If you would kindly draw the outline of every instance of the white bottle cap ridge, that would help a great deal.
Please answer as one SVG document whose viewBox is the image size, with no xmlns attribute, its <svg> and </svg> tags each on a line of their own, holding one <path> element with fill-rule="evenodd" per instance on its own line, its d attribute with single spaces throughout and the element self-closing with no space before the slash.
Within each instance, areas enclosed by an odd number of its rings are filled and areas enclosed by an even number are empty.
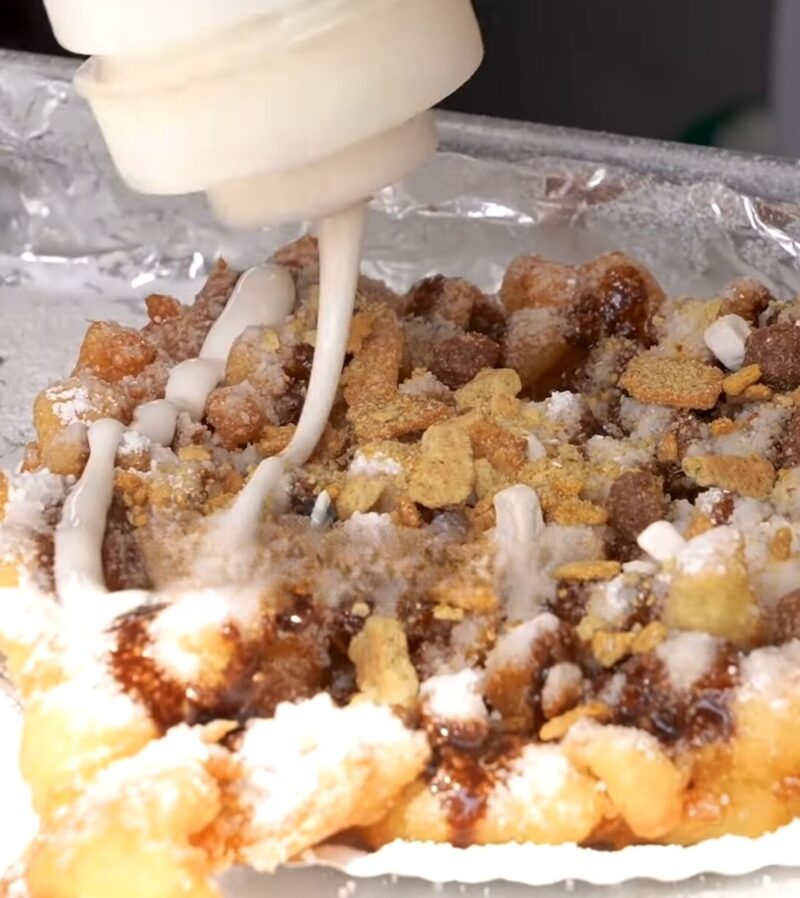
<svg viewBox="0 0 800 898">
<path fill-rule="evenodd" d="M 210 0 L 170 0 L 167 31 L 177 42 L 167 48 L 163 31 L 152 24 L 164 17 L 154 11 L 148 27 L 160 34 L 145 52 L 142 40 L 129 39 L 124 52 L 88 60 L 76 78 L 77 89 L 90 102 L 123 179 L 140 192 L 168 195 L 210 190 L 213 206 L 231 223 L 256 227 L 283 218 L 312 217 L 351 205 L 418 168 L 436 149 L 433 123 L 425 113 L 469 79 L 480 63 L 484 48 L 470 0 L 236 0 L 226 12 Z M 102 6 L 105 0 L 48 0 L 55 20 L 64 7 L 82 6 L 86 33 L 99 34 L 101 24 L 90 25 L 90 10 Z M 107 23 L 98 47 L 122 46 L 123 38 Z M 89 47 L 89 39 L 81 43 L 77 23 L 71 46 Z M 110 5 L 121 10 L 140 5 L 114 1 Z M 176 24 L 183 15 L 187 24 L 182 33 Z M 142 9 L 154 7 L 154 0 L 143 0 Z"/>
</svg>

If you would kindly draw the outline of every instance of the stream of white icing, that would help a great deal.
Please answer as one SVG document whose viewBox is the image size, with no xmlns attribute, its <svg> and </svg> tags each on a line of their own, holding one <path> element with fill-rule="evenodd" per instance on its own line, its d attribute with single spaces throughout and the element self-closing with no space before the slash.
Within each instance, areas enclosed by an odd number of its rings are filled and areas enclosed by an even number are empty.
<svg viewBox="0 0 800 898">
<path fill-rule="evenodd" d="M 289 468 L 303 464 L 313 452 L 326 426 L 338 387 L 355 300 L 366 207 L 361 205 L 321 221 L 319 232 L 321 274 L 317 346 L 306 401 L 294 438 L 282 454 L 261 463 L 230 509 L 221 513 L 211 530 L 234 546 L 254 539 L 265 503 L 281 484 Z M 241 277 L 224 310 L 208 334 L 198 358 L 188 360 L 172 369 L 163 399 L 144 404 L 135 411 L 131 429 L 166 447 L 172 443 L 179 415 L 184 412 L 201 421 L 208 397 L 224 378 L 226 361 L 236 339 L 250 326 L 279 327 L 295 307 L 295 286 L 285 267 L 268 264 L 250 270 Z M 93 423 L 89 430 L 90 455 L 84 473 L 68 497 L 55 537 L 55 578 L 57 591 L 64 605 L 78 604 L 90 594 L 107 593 L 103 569 L 102 549 L 108 513 L 113 496 L 115 456 L 126 427 L 115 419 L 106 418 Z"/>
</svg>

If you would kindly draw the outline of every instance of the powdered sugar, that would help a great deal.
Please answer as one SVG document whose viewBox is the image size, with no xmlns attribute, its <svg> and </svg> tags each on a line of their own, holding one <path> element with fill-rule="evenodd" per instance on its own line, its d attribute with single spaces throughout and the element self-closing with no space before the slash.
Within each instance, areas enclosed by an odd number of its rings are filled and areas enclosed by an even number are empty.
<svg viewBox="0 0 800 898">
<path fill-rule="evenodd" d="M 198 677 L 202 668 L 204 634 L 217 635 L 226 624 L 233 623 L 245 629 L 256 619 L 259 609 L 257 593 L 242 588 L 234 592 L 207 589 L 180 596 L 154 619 L 150 628 L 153 656 L 170 674 L 183 681 L 192 681 Z"/>
<path fill-rule="evenodd" d="M 51 473 L 45 469 L 31 473 L 19 473 L 9 479 L 8 500 L 5 507 L 4 527 L 18 526 L 37 532 L 43 532 L 49 529 L 50 523 L 47 518 L 47 512 L 60 504 L 64 499 L 69 483 L 68 479 Z"/>
<path fill-rule="evenodd" d="M 526 802 L 530 811 L 534 814 L 537 800 L 542 801 L 555 797 L 565 787 L 569 774 L 573 769 L 571 764 L 561 751 L 554 747 L 529 744 L 512 764 L 507 778 L 498 791 L 506 791 L 516 798 Z M 493 800 L 502 803 L 502 793 Z"/>
<path fill-rule="evenodd" d="M 372 477 L 384 475 L 395 476 L 400 475 L 403 471 L 403 467 L 395 460 L 382 453 L 366 456 L 360 451 L 355 454 L 347 472 L 352 476 L 361 476 Z"/>
<path fill-rule="evenodd" d="M 546 612 L 512 629 L 503 635 L 487 657 L 485 668 L 487 673 L 490 677 L 502 668 L 523 666 L 529 659 L 533 645 L 544 635 L 556 632 L 560 626 L 560 621 L 554 614 Z"/>
<path fill-rule="evenodd" d="M 52 410 L 63 424 L 68 425 L 85 420 L 86 416 L 93 412 L 93 407 L 85 388 L 77 386 L 67 390 L 57 387 L 47 390 L 45 394 L 52 404 Z"/>
<path fill-rule="evenodd" d="M 399 386 L 399 392 L 406 395 L 426 397 L 436 399 L 447 399 L 451 394 L 449 388 L 444 384 L 430 371 L 417 371 Z"/>
<path fill-rule="evenodd" d="M 420 696 L 427 713 L 437 721 L 446 721 L 484 723 L 488 722 L 488 713 L 482 697 L 483 677 L 480 672 L 470 669 L 466 669 L 458 673 L 440 675 L 429 679 L 421 685 Z"/>
<path fill-rule="evenodd" d="M 742 545 L 742 539 L 737 529 L 731 526 L 724 526 L 715 528 L 693 538 L 681 549 L 676 558 L 678 565 L 682 571 L 691 574 L 697 574 L 706 571 L 724 572 L 728 560 L 737 554 Z"/>
<path fill-rule="evenodd" d="M 566 391 L 553 392 L 544 404 L 546 414 L 549 419 L 563 428 L 567 435 L 571 436 L 579 432 L 586 406 L 583 397 L 579 394 Z"/>
<path fill-rule="evenodd" d="M 666 665 L 672 684 L 679 690 L 688 690 L 711 669 L 722 644 L 721 640 L 702 632 L 684 632 L 672 636 L 657 648 L 656 654 Z"/>
<path fill-rule="evenodd" d="M 284 703 L 277 708 L 274 718 L 252 722 L 243 739 L 240 755 L 245 769 L 247 792 L 253 803 L 255 827 L 273 830 L 289 827 L 294 816 L 317 794 L 324 776 L 341 776 L 345 773 L 347 761 L 369 751 L 375 746 L 402 746 L 410 736 L 402 723 L 389 709 L 366 702 L 338 709 L 328 695 L 322 694 L 310 700 L 296 704 Z"/>
</svg>

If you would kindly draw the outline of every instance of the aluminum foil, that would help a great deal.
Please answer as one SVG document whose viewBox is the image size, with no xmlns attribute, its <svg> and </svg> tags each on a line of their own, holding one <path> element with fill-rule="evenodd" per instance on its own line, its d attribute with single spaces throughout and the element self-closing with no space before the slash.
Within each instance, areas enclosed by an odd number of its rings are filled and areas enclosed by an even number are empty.
<svg viewBox="0 0 800 898">
<path fill-rule="evenodd" d="M 551 129 L 444 116 L 444 151 L 428 168 L 373 201 L 364 258 L 367 272 L 401 288 L 429 272 L 460 274 L 493 291 L 513 256 L 534 252 L 564 261 L 580 261 L 606 250 L 623 249 L 649 265 L 668 291 L 709 297 L 735 275 L 756 275 L 785 297 L 800 291 L 800 179 L 795 165 Z M 303 230 L 301 226 L 238 234 L 218 226 L 201 196 L 165 200 L 136 196 L 119 182 L 88 110 L 70 88 L 73 63 L 0 52 L 0 351 L 0 460 L 12 458 L 28 437 L 30 401 L 38 389 L 70 369 L 87 318 L 110 318 L 133 323 L 140 319 L 143 293 L 170 290 L 185 299 L 218 254 L 241 266 L 258 261 Z M 575 857 L 547 875 L 519 874 L 520 883 L 567 881 L 546 894 L 564 894 L 568 878 L 621 881 L 645 874 L 670 879 L 712 868 L 733 873 L 792 862 L 794 852 L 785 837 L 728 849 L 731 859 L 670 874 L 671 861 L 641 856 L 629 866 Z M 230 895 L 326 893 L 353 894 L 355 886 L 332 872 L 285 873 L 267 883 L 242 872 L 227 878 Z M 792 873 L 777 872 L 740 881 L 727 895 L 786 894 Z M 668 890 L 671 896 L 716 894 L 720 880 L 709 878 Z M 347 863 L 338 861 L 353 876 L 381 872 L 370 859 Z M 632 898 L 666 894 L 662 887 L 630 883 L 624 892 Z M 392 857 L 382 872 L 408 873 L 407 858 Z M 363 896 L 384 892 L 386 880 L 358 887 Z M 493 886 L 495 896 L 522 894 L 516 886 Z M 580 886 L 577 895 L 601 895 L 594 887 Z M 461 894 L 486 895 L 486 887 L 479 886 Z M 485 880 L 507 867 L 490 866 Z M 420 894 L 399 884 L 397 893 Z M 604 872 L 587 873 L 595 862 Z"/>
</svg>

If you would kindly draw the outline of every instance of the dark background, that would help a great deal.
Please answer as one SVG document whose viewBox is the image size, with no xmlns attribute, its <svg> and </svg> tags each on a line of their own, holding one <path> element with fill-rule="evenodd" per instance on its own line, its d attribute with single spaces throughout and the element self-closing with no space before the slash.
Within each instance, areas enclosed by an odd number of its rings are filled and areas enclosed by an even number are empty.
<svg viewBox="0 0 800 898">
<path fill-rule="evenodd" d="M 746 123 L 764 107 L 768 95 L 774 0 L 474 0 L 486 37 L 487 57 L 484 67 L 472 82 L 447 103 L 451 108 L 521 119 L 649 136 L 713 143 L 743 117 Z M 0 46 L 40 52 L 59 53 L 40 0 L 0 0 Z"/>
</svg>

